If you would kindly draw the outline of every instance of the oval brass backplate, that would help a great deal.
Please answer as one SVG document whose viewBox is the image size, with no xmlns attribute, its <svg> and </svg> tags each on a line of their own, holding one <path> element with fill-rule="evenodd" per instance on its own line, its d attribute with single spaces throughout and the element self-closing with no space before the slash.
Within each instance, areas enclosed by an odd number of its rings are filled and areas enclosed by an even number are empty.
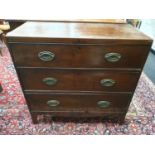
<svg viewBox="0 0 155 155">
<path fill-rule="evenodd" d="M 111 102 L 107 101 L 98 101 L 98 103 L 97 103 L 100 108 L 108 108 L 110 106 Z"/>
<path fill-rule="evenodd" d="M 107 55 L 106 53 L 104 57 L 106 61 L 113 63 L 118 62 L 121 58 L 122 57 L 120 53 L 107 53 Z"/>
<path fill-rule="evenodd" d="M 58 81 L 56 78 L 50 77 L 46 77 L 48 78 L 45 78 L 41 81 L 44 81 L 42 82 L 49 86 L 51 86 L 55 85 Z"/>
<path fill-rule="evenodd" d="M 51 100 L 47 101 L 48 106 L 53 107 L 55 107 L 59 105 L 61 103 L 57 100 Z"/>
<path fill-rule="evenodd" d="M 53 52 L 47 51 L 41 51 L 43 52 L 39 52 L 38 55 L 39 59 L 46 62 L 49 61 L 53 61 L 55 57 L 55 54 Z"/>
<path fill-rule="evenodd" d="M 101 86 L 107 87 L 111 87 L 115 85 L 116 81 L 115 83 L 115 80 L 111 79 L 102 79 L 100 82 Z"/>
</svg>

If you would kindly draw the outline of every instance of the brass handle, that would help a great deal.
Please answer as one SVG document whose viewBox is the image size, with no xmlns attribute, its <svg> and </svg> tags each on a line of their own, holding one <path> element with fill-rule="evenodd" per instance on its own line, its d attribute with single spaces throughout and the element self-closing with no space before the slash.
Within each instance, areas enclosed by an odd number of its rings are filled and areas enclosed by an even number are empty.
<svg viewBox="0 0 155 155">
<path fill-rule="evenodd" d="M 51 86 L 55 85 L 58 81 L 56 78 L 50 77 L 46 77 L 48 78 L 45 78 L 41 81 L 44 81 L 42 82 L 49 86 Z"/>
<path fill-rule="evenodd" d="M 61 103 L 57 100 L 51 100 L 47 101 L 48 106 L 53 107 L 55 107 L 59 105 Z"/>
<path fill-rule="evenodd" d="M 39 52 L 38 55 L 39 59 L 46 62 L 49 61 L 50 61 L 54 60 L 55 56 L 56 55 L 52 52 L 48 51 L 41 51 L 43 52 Z"/>
<path fill-rule="evenodd" d="M 97 103 L 100 108 L 108 108 L 110 106 L 111 102 L 107 101 L 98 101 L 98 103 Z"/>
<path fill-rule="evenodd" d="M 101 86 L 107 87 L 111 87 L 114 86 L 116 82 L 112 79 L 102 79 L 100 82 Z"/>
<path fill-rule="evenodd" d="M 107 53 L 106 55 L 105 53 L 104 59 L 105 57 L 106 61 L 113 63 L 118 62 L 121 58 L 122 57 L 120 53 Z"/>
</svg>

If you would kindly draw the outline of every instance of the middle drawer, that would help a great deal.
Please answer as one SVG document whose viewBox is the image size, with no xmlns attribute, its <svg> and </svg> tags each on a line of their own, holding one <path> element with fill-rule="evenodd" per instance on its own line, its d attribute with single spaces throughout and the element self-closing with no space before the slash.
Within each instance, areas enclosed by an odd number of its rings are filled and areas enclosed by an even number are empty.
<svg viewBox="0 0 155 155">
<path fill-rule="evenodd" d="M 140 74 L 139 72 L 133 71 L 127 72 L 129 71 L 114 71 L 92 70 L 87 70 L 59 69 L 52 69 L 34 68 L 36 69 L 30 68 L 19 68 L 18 71 L 20 79 L 22 83 L 24 91 L 25 90 L 64 90 L 91 91 L 95 91 L 126 92 L 130 92 L 134 91 L 136 85 Z"/>
</svg>

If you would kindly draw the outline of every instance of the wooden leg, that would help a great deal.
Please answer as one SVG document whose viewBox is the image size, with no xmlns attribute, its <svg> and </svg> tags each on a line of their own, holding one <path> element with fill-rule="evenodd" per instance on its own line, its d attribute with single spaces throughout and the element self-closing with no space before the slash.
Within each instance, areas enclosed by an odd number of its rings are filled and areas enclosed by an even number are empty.
<svg viewBox="0 0 155 155">
<path fill-rule="evenodd" d="M 37 124 L 38 122 L 37 116 L 39 116 L 35 113 L 31 113 L 32 120 L 33 124 Z"/>
<path fill-rule="evenodd" d="M 124 124 L 126 113 L 125 113 L 121 114 L 121 115 L 118 121 L 119 124 L 122 125 Z"/>
</svg>

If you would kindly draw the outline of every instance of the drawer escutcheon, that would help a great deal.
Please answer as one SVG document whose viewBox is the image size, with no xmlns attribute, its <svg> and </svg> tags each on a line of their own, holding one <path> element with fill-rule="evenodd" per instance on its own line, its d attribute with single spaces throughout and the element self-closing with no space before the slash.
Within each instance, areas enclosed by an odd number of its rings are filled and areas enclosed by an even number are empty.
<svg viewBox="0 0 155 155">
<path fill-rule="evenodd" d="M 98 103 L 97 103 L 100 108 L 108 108 L 110 106 L 111 102 L 107 101 L 98 101 Z"/>
<path fill-rule="evenodd" d="M 120 53 L 107 53 L 107 55 L 106 53 L 104 57 L 106 61 L 113 63 L 120 61 L 120 60 L 122 56 Z"/>
<path fill-rule="evenodd" d="M 52 86 L 56 84 L 58 81 L 56 78 L 50 77 L 46 77 L 48 78 L 45 78 L 42 80 L 44 84 L 49 85 L 47 86 Z"/>
<path fill-rule="evenodd" d="M 53 61 L 55 57 L 55 54 L 53 52 L 47 51 L 41 51 L 43 52 L 39 52 L 38 55 L 39 59 L 46 62 L 49 61 Z"/>
<path fill-rule="evenodd" d="M 100 82 L 101 86 L 107 87 L 111 87 L 114 86 L 116 82 L 112 79 L 102 79 Z"/>
<path fill-rule="evenodd" d="M 59 105 L 61 103 L 57 100 L 51 100 L 47 101 L 48 106 L 53 107 L 55 107 Z"/>
</svg>

